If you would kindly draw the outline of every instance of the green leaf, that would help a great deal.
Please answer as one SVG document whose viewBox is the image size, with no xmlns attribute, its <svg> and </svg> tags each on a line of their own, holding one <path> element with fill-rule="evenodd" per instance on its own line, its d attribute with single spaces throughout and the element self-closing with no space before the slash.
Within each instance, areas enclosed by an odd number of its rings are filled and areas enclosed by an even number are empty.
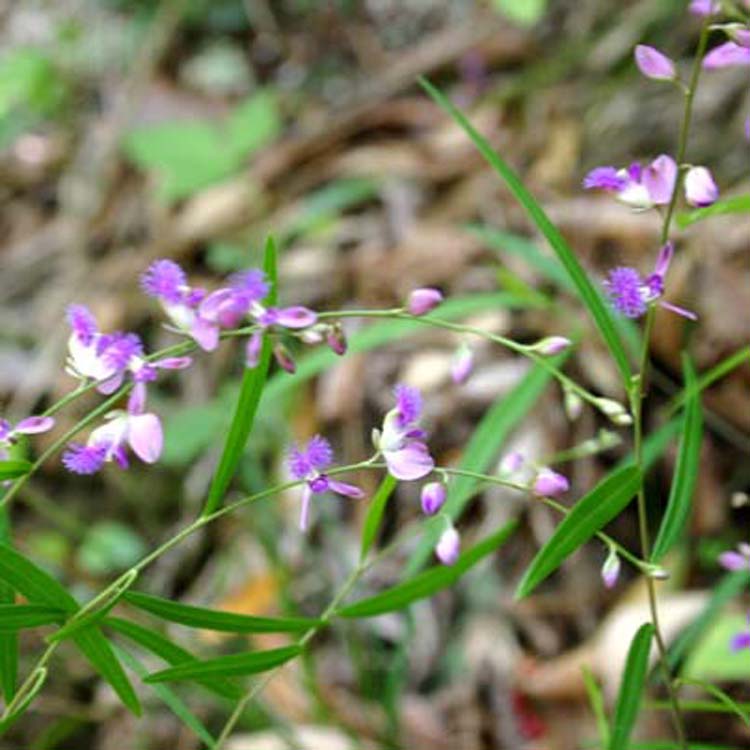
<svg viewBox="0 0 750 750">
<path fill-rule="evenodd" d="M 297 632 L 320 626 L 322 621 L 309 618 L 276 618 L 260 617 L 219 611 L 172 601 L 143 593 L 131 591 L 124 594 L 124 599 L 130 604 L 170 622 L 174 622 L 194 628 L 200 628 L 217 631 L 236 633 L 268 633 Z"/>
<path fill-rule="evenodd" d="M 551 378 L 548 371 L 537 364 L 511 392 L 500 397 L 484 415 L 474 431 L 462 455 L 458 468 L 484 474 L 497 458 L 503 444 L 510 433 L 522 420 L 538 400 Z M 451 480 L 448 490 L 448 498 L 441 512 L 453 519 L 457 519 L 475 492 L 479 481 L 469 477 L 456 477 Z M 408 563 L 406 572 L 415 573 L 429 557 L 443 527 L 443 521 L 438 517 L 428 522 L 424 536 Z M 551 360 L 555 365 L 561 361 L 561 356 Z"/>
<path fill-rule="evenodd" d="M 244 101 L 231 113 L 221 134 L 222 144 L 233 152 L 239 161 L 246 159 L 252 154 L 275 139 L 281 130 L 281 122 L 275 96 L 269 91 L 260 91 Z"/>
<path fill-rule="evenodd" d="M 424 571 L 385 591 L 372 597 L 355 602 L 336 611 L 335 616 L 347 618 L 360 618 L 376 616 L 383 613 L 402 609 L 416 600 L 431 596 L 438 591 L 452 585 L 468 570 L 482 559 L 502 546 L 518 527 L 517 520 L 512 520 L 497 531 L 460 555 L 455 564 L 451 566 L 440 565 Z"/>
<path fill-rule="evenodd" d="M 31 462 L 24 460 L 5 460 L 0 462 L 0 481 L 10 480 L 15 479 L 28 474 L 31 470 L 33 466 Z"/>
<path fill-rule="evenodd" d="M 637 717 L 644 690 L 652 639 L 654 634 L 653 624 L 647 623 L 640 627 L 633 639 L 630 646 L 615 708 L 611 738 L 608 750 L 626 750 L 629 745 L 629 739 Z"/>
<path fill-rule="evenodd" d="M 700 687 L 713 696 L 739 717 L 747 726 L 750 726 L 750 715 L 735 701 L 717 686 L 705 681 L 693 679 L 681 678 L 679 683 L 692 685 Z"/>
<path fill-rule="evenodd" d="M 635 467 L 630 466 L 612 473 L 580 500 L 576 504 L 537 554 L 527 570 L 517 588 L 516 598 L 520 599 L 528 595 L 545 579 L 560 566 L 563 561 L 624 509 L 640 488 L 642 479 L 640 471 Z"/>
<path fill-rule="evenodd" d="M 583 303 L 587 308 L 598 328 L 625 382 L 630 382 L 630 368 L 627 356 L 617 332 L 611 312 L 603 302 L 600 294 L 594 287 L 565 239 L 515 173 L 459 110 L 450 102 L 446 96 L 425 79 L 421 79 L 421 84 L 427 92 L 464 130 L 482 155 L 503 180 L 537 227 L 547 240 L 572 280 Z"/>
<path fill-rule="evenodd" d="M 677 459 L 666 510 L 652 552 L 651 560 L 657 563 L 681 537 L 691 513 L 693 496 L 697 479 L 700 462 L 700 452 L 703 435 L 703 420 L 699 393 L 696 388 L 696 376 L 693 366 L 685 356 L 684 363 L 686 389 L 692 394 L 686 403 L 684 422 Z"/>
<path fill-rule="evenodd" d="M 141 708 L 136 694 L 126 674 L 114 653 L 110 644 L 101 631 L 94 627 L 90 627 L 73 635 L 73 641 L 103 679 L 109 683 L 126 707 L 136 716 L 141 716 Z"/>
<path fill-rule="evenodd" d="M 10 703 L 15 696 L 17 680 L 18 664 L 18 637 L 16 633 L 0 633 L 0 684 L 2 688 L 2 692 L 6 705 Z M 0 603 L 6 605 L 15 605 L 15 592 L 12 586 L 7 583 L 0 577 Z M 7 509 L 0 507 L 0 542 L 7 544 L 11 543 Z"/>
<path fill-rule="evenodd" d="M 65 611 L 44 605 L 32 604 L 0 604 L 0 633 L 7 634 L 16 632 L 20 630 L 59 622 L 65 619 Z"/>
<path fill-rule="evenodd" d="M 143 681 L 150 683 L 192 680 L 208 676 L 243 676 L 267 671 L 281 665 L 299 655 L 303 649 L 300 644 L 263 651 L 256 651 L 239 653 L 199 662 L 176 666 L 150 675 Z"/>
<path fill-rule="evenodd" d="M 41 690 L 46 680 L 48 670 L 44 667 L 39 667 L 32 673 L 32 677 L 28 684 L 26 690 L 19 691 L 12 702 L 7 706 L 6 711 L 0 723 L 0 735 L 4 734 L 10 726 L 22 716 Z"/>
<path fill-rule="evenodd" d="M 716 202 L 710 206 L 694 210 L 689 212 L 679 213 L 676 218 L 677 225 L 682 229 L 704 219 L 719 215 L 734 214 L 740 213 L 741 214 L 750 213 L 750 195 L 741 195 L 739 196 L 732 196 Z"/>
<path fill-rule="evenodd" d="M 608 746 L 610 738 L 610 732 L 605 709 L 605 705 L 603 693 L 594 676 L 587 666 L 582 666 L 582 674 L 590 705 L 595 716 L 599 737 L 602 747 Z"/>
<path fill-rule="evenodd" d="M 169 664 L 174 665 L 201 663 L 194 655 L 166 638 L 154 630 L 120 618 L 109 617 L 103 622 L 106 626 L 136 643 L 143 648 L 151 652 Z M 219 677 L 206 677 L 195 681 L 199 685 L 221 697 L 236 701 L 241 697 L 242 693 L 239 687 L 230 681 Z"/>
<path fill-rule="evenodd" d="M 397 484 L 396 480 L 388 473 L 384 479 L 383 479 L 370 503 L 366 517 L 363 525 L 361 541 L 360 560 L 364 561 L 375 540 L 380 527 L 381 522 L 386 505 Z"/>
<path fill-rule="evenodd" d="M 203 724 L 190 710 L 168 685 L 156 684 L 150 687 L 155 693 L 172 711 L 182 723 L 186 726 L 210 748 L 215 747 L 216 741 Z M 117 655 L 142 681 L 147 675 L 148 671 L 135 656 L 124 649 L 115 647 Z"/>
<path fill-rule="evenodd" d="M 733 636 L 740 632 L 746 632 L 748 628 L 747 617 L 743 614 L 728 613 L 723 615 L 705 628 L 702 636 L 695 644 L 685 663 L 682 674 L 686 679 L 709 681 L 738 681 L 745 682 L 750 672 L 750 651 L 746 649 L 734 651 L 729 647 Z"/>
<path fill-rule="evenodd" d="M 513 21 L 526 26 L 531 26 L 540 20 L 544 14 L 547 8 L 547 0 L 492 0 L 493 7 L 499 12 L 506 16 Z"/>
<path fill-rule="evenodd" d="M 20 592 L 32 603 L 44 604 L 50 607 L 62 610 L 68 614 L 73 613 L 79 608 L 78 604 L 62 585 L 47 573 L 18 552 L 6 544 L 0 543 L 0 580 L 4 581 L 15 590 Z"/>
<path fill-rule="evenodd" d="M 270 365 L 272 349 L 270 338 L 265 334 L 258 362 L 255 368 L 244 370 L 238 401 L 220 460 L 211 483 L 207 499 L 202 512 L 202 516 L 208 516 L 219 508 L 243 454 L 265 385 Z M 273 238 L 269 236 L 266 242 L 264 260 L 264 270 L 271 284 L 271 288 L 265 302 L 269 305 L 275 304 L 277 296 L 277 262 L 276 247 Z"/>
</svg>

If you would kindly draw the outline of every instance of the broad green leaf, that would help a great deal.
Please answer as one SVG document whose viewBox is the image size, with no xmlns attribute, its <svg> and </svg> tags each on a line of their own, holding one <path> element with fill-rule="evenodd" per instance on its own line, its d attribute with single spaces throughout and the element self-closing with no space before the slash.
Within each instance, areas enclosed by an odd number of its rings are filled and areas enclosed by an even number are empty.
<svg viewBox="0 0 750 750">
<path fill-rule="evenodd" d="M 582 669 L 582 674 L 590 705 L 595 717 L 600 740 L 602 747 L 606 747 L 609 743 L 610 737 L 610 730 L 606 714 L 604 696 L 601 689 L 594 676 L 588 667 L 584 666 Z"/>
<path fill-rule="evenodd" d="M 738 633 L 748 631 L 747 616 L 739 613 L 722 614 L 722 616 L 706 628 L 703 635 L 695 644 L 685 663 L 681 675 L 690 680 L 715 681 L 737 681 L 746 682 L 750 673 L 750 651 L 743 649 L 734 652 L 730 647 L 731 638 Z"/>
<path fill-rule="evenodd" d="M 219 508 L 239 464 L 249 436 L 266 381 L 270 365 L 272 350 L 271 339 L 264 335 L 260 356 L 256 367 L 244 370 L 237 404 L 227 436 L 222 454 L 214 475 L 202 513 L 203 517 L 209 515 Z M 277 262 L 276 247 L 273 238 L 269 237 L 266 243 L 264 259 L 264 270 L 271 284 L 271 288 L 265 302 L 270 305 L 274 305 L 277 297 Z"/>
<path fill-rule="evenodd" d="M 0 633 L 0 683 L 4 700 L 7 706 L 14 697 L 16 690 L 18 666 L 18 637 L 15 632 Z M 7 545 L 11 544 L 10 531 L 8 521 L 8 513 L 6 508 L 0 508 L 0 542 Z M 7 605 L 15 605 L 15 592 L 12 586 L 7 583 L 0 577 L 0 604 Z"/>
<path fill-rule="evenodd" d="M 263 651 L 246 652 L 219 657 L 214 659 L 176 666 L 150 675 L 144 681 L 148 683 L 193 680 L 204 677 L 227 676 L 243 676 L 267 671 L 281 665 L 299 655 L 303 649 L 301 645 L 295 645 Z"/>
<path fill-rule="evenodd" d="M 700 452 L 703 435 L 703 420 L 699 393 L 696 389 L 696 375 L 692 365 L 686 357 L 684 363 L 686 389 L 692 394 L 686 403 L 683 429 L 681 434 L 680 445 L 666 510 L 652 552 L 652 562 L 658 562 L 681 537 L 691 513 L 693 496 L 697 479 L 700 462 Z"/>
<path fill-rule="evenodd" d="M 14 633 L 20 630 L 59 622 L 65 619 L 66 613 L 62 610 L 44 605 L 32 604 L 0 604 L 0 633 L 5 634 Z"/>
<path fill-rule="evenodd" d="M 550 381 L 551 376 L 547 370 L 537 364 L 511 392 L 500 397 L 484 415 L 474 431 L 462 455 L 458 468 L 484 474 L 496 459 L 507 437 L 533 407 Z M 453 519 L 458 518 L 478 486 L 478 480 L 468 477 L 454 477 L 449 484 L 447 500 L 441 511 Z M 445 523 L 438 517 L 427 522 L 425 533 L 407 565 L 407 573 L 414 573 L 422 567 L 429 557 Z M 563 360 L 560 356 L 551 360 L 555 365 Z"/>
<path fill-rule="evenodd" d="M 734 214 L 745 214 L 750 213 L 750 195 L 741 195 L 739 196 L 732 196 L 718 201 L 710 206 L 683 213 L 678 214 L 676 218 L 677 225 L 682 229 L 704 219 L 719 215 Z"/>
<path fill-rule="evenodd" d="M 496 10 L 506 16 L 511 20 L 526 26 L 531 26 L 540 20 L 544 14 L 547 8 L 547 0 L 492 0 L 493 6 Z"/>
<path fill-rule="evenodd" d="M 600 294 L 593 285 L 563 236 L 512 169 L 494 150 L 488 142 L 471 124 L 468 120 L 449 100 L 446 96 L 426 80 L 421 79 L 422 85 L 435 102 L 451 116 L 464 130 L 482 155 L 506 184 L 515 197 L 524 208 L 536 226 L 547 240 L 575 285 L 578 294 L 594 320 L 625 383 L 630 381 L 630 369 L 628 358 L 616 329 L 611 312 L 603 302 Z"/>
<path fill-rule="evenodd" d="M 360 560 L 364 560 L 371 548 L 377 536 L 380 526 L 386 505 L 397 484 L 396 480 L 388 473 L 379 486 L 375 494 L 371 500 L 363 526 L 361 539 Z"/>
<path fill-rule="evenodd" d="M 137 716 L 141 716 L 141 708 L 136 694 L 126 674 L 114 653 L 110 644 L 101 631 L 94 626 L 74 634 L 72 640 L 104 680 L 108 682 L 128 709 Z"/>
<path fill-rule="evenodd" d="M 172 666 L 187 664 L 199 663 L 198 659 L 189 652 L 166 638 L 154 630 L 120 618 L 109 617 L 103 622 L 106 626 L 136 643 L 143 648 L 151 652 Z M 230 681 L 219 677 L 206 677 L 195 681 L 199 685 L 221 697 L 236 701 L 241 697 L 242 693 L 239 687 Z"/>
<path fill-rule="evenodd" d="M 460 555 L 455 564 L 451 566 L 440 565 L 424 571 L 385 591 L 372 597 L 355 602 L 336 611 L 335 616 L 347 618 L 362 618 L 402 609 L 416 600 L 431 596 L 440 590 L 451 586 L 468 570 L 482 559 L 502 546 L 518 527 L 517 521 L 513 520 L 491 535 Z"/>
<path fill-rule="evenodd" d="M 168 621 L 196 628 L 235 633 L 263 633 L 298 632 L 322 625 L 320 620 L 308 618 L 273 618 L 252 616 L 220 611 L 181 603 L 138 592 L 131 591 L 124 594 L 124 599 L 132 605 Z"/>
<path fill-rule="evenodd" d="M 647 623 L 640 627 L 633 639 L 630 646 L 615 708 L 609 750 L 626 750 L 629 745 L 629 739 L 637 718 L 639 707 L 643 696 L 648 669 L 648 662 L 654 630 L 653 624 Z"/>
<path fill-rule="evenodd" d="M 0 462 L 0 481 L 11 480 L 28 474 L 32 468 L 32 463 L 25 460 L 5 460 Z"/>
<path fill-rule="evenodd" d="M 225 127 L 221 129 L 221 139 L 223 147 L 230 148 L 238 160 L 243 160 L 276 138 L 280 132 L 282 126 L 275 97 L 269 90 L 258 92 L 241 103 L 237 107 L 228 117 Z"/>
<path fill-rule="evenodd" d="M 190 710 L 171 688 L 162 684 L 157 684 L 149 686 L 154 692 L 172 711 L 183 724 L 187 727 L 210 748 L 215 747 L 216 741 L 203 724 Z M 115 647 L 116 655 L 142 680 L 148 675 L 148 671 L 134 655 L 122 648 Z"/>
<path fill-rule="evenodd" d="M 713 696 L 735 714 L 748 726 L 750 726 L 750 715 L 735 701 L 717 686 L 705 681 L 693 679 L 681 678 L 680 683 L 692 685 L 700 687 Z"/>
<path fill-rule="evenodd" d="M 17 591 L 21 593 L 32 603 L 44 604 L 50 607 L 63 610 L 69 615 L 78 609 L 78 604 L 62 585 L 46 572 L 8 545 L 0 543 L 0 579 Z"/>
<path fill-rule="evenodd" d="M 740 571 L 726 574 L 717 585 L 713 587 L 710 599 L 701 613 L 679 636 L 668 650 L 667 661 L 671 670 L 675 670 L 680 662 L 696 645 L 710 628 L 725 605 L 737 597 L 750 583 L 750 571 Z M 707 676 L 688 672 L 686 667 L 684 671 L 689 677 L 698 678 Z M 732 660 L 732 664 L 736 664 L 738 660 L 735 655 L 727 653 L 726 658 Z M 742 668 L 750 671 L 750 662 Z M 745 676 L 750 672 L 746 671 Z"/>
<path fill-rule="evenodd" d="M 562 564 L 565 559 L 588 540 L 605 525 L 623 510 L 640 488 L 642 479 L 639 469 L 631 466 L 612 473 L 580 500 L 576 504 L 537 554 L 527 570 L 517 588 L 516 598 L 522 598 L 528 595 L 545 579 Z"/>
</svg>

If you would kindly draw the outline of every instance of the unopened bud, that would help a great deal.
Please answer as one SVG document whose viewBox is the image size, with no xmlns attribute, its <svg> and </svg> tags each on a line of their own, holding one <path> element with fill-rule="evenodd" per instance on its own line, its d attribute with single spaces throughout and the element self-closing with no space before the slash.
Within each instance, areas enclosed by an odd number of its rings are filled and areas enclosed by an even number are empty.
<svg viewBox="0 0 750 750">
<path fill-rule="evenodd" d="M 330 328 L 326 338 L 328 345 L 335 354 L 342 356 L 347 352 L 347 339 L 340 323 L 335 323 Z"/>
<path fill-rule="evenodd" d="M 564 396 L 564 407 L 567 417 L 572 421 L 577 420 L 581 415 L 583 408 L 583 399 L 576 393 L 569 389 L 565 389 Z"/>
<path fill-rule="evenodd" d="M 620 559 L 614 547 L 610 547 L 608 555 L 601 569 L 601 577 L 606 588 L 610 589 L 614 587 L 618 580 L 621 567 Z"/>
<path fill-rule="evenodd" d="M 423 512 L 427 515 L 433 515 L 439 511 L 445 502 L 447 495 L 445 485 L 440 482 L 430 482 L 423 486 L 421 492 L 421 505 Z"/>
<path fill-rule="evenodd" d="M 645 570 L 646 575 L 651 578 L 657 580 L 667 580 L 670 576 L 669 572 L 665 569 L 659 566 L 653 565 L 648 565 Z"/>
<path fill-rule="evenodd" d="M 462 343 L 454 354 L 451 364 L 451 376 L 454 383 L 458 384 L 462 384 L 467 380 L 473 369 L 473 353 L 467 344 Z"/>
<path fill-rule="evenodd" d="M 435 552 L 439 560 L 446 565 L 453 565 L 458 559 L 460 552 L 460 537 L 456 529 L 451 525 L 441 535 L 435 548 Z"/>
<path fill-rule="evenodd" d="M 568 491 L 570 486 L 568 479 L 564 476 L 556 472 L 549 468 L 543 467 L 538 473 L 532 487 L 535 494 L 546 497 L 556 497 Z"/>
<path fill-rule="evenodd" d="M 282 343 L 277 343 L 273 350 L 274 356 L 279 366 L 292 375 L 296 370 L 296 364 L 287 348 Z"/>
<path fill-rule="evenodd" d="M 647 45 L 637 45 L 635 49 L 634 55 L 637 66 L 643 75 L 654 80 L 673 80 L 676 76 L 676 71 L 674 63 L 671 59 L 655 48 Z"/>
<path fill-rule="evenodd" d="M 511 451 L 502 458 L 499 467 L 499 472 L 501 476 L 510 476 L 518 472 L 524 466 L 525 458 L 523 454 L 519 451 Z"/>
<path fill-rule="evenodd" d="M 616 401 L 606 398 L 598 398 L 593 402 L 596 407 L 614 423 L 620 426 L 626 426 L 632 424 L 632 418 L 623 405 Z"/>
<path fill-rule="evenodd" d="M 530 351 L 535 351 L 547 356 L 556 355 L 566 350 L 571 344 L 570 339 L 562 336 L 550 336 L 541 340 L 529 347 Z"/>
<path fill-rule="evenodd" d="M 407 306 L 408 312 L 415 316 L 425 315 L 437 307 L 443 300 L 443 295 L 439 290 L 432 288 L 419 288 L 412 291 L 409 296 Z"/>
</svg>

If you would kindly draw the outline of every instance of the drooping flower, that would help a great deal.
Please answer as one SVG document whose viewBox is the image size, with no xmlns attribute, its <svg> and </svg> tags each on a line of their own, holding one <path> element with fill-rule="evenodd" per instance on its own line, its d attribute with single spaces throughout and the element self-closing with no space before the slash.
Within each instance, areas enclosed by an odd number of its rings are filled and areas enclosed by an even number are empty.
<svg viewBox="0 0 750 750">
<path fill-rule="evenodd" d="M 333 479 L 323 472 L 332 465 L 334 457 L 332 448 L 329 442 L 320 435 L 316 435 L 308 441 L 307 445 L 303 448 L 295 446 L 289 451 L 288 460 L 288 465 L 290 472 L 295 479 L 306 481 L 303 489 L 301 510 L 299 526 L 302 531 L 306 531 L 309 525 L 309 512 L 313 494 L 322 494 L 328 491 L 334 492 L 340 495 L 357 499 L 364 497 L 363 490 L 353 485 Z"/>
<path fill-rule="evenodd" d="M 750 46 L 746 46 L 733 41 L 728 41 L 711 50 L 704 58 L 702 64 L 703 68 L 707 70 L 714 70 L 737 66 L 746 66 L 750 65 Z"/>
<path fill-rule="evenodd" d="M 446 565 L 454 565 L 460 554 L 460 537 L 458 532 L 451 524 L 440 536 L 435 548 L 435 552 L 440 562 Z"/>
<path fill-rule="evenodd" d="M 422 410 L 422 400 L 418 389 L 399 383 L 394 390 L 397 405 L 386 414 L 381 432 L 377 436 L 377 448 L 383 455 L 391 475 L 398 479 L 407 481 L 419 479 L 427 475 L 434 467 L 434 462 L 424 441 L 425 433 L 418 425 Z"/>
<path fill-rule="evenodd" d="M 668 242 L 660 250 L 653 273 L 643 278 L 637 270 L 631 267 L 621 266 L 612 270 L 604 284 L 605 289 L 614 308 L 624 316 L 635 319 L 641 317 L 647 310 L 649 305 L 657 301 L 660 306 L 692 320 L 697 320 L 697 314 L 661 299 L 664 293 L 665 279 L 674 251 L 673 243 Z"/>
<path fill-rule="evenodd" d="M 636 45 L 634 55 L 637 66 L 643 75 L 654 80 L 672 80 L 676 78 L 676 69 L 673 61 L 657 49 L 648 45 Z"/>
<path fill-rule="evenodd" d="M 412 291 L 409 296 L 407 309 L 411 315 L 418 316 L 425 315 L 437 307 L 443 300 L 443 295 L 439 290 L 432 288 L 419 288 Z"/>
<path fill-rule="evenodd" d="M 687 201 L 691 206 L 698 207 L 706 207 L 715 203 L 719 196 L 719 191 L 710 171 L 704 167 L 691 167 L 687 172 L 685 176 L 685 193 Z"/>
<path fill-rule="evenodd" d="M 535 494 L 545 497 L 556 497 L 568 491 L 570 487 L 568 479 L 563 475 L 547 467 L 543 467 L 538 472 L 532 485 L 532 489 Z"/>
<path fill-rule="evenodd" d="M 420 497 L 422 510 L 427 515 L 434 515 L 441 509 L 445 502 L 447 495 L 445 485 L 441 482 L 429 482 L 422 487 Z"/>
<path fill-rule="evenodd" d="M 615 194 L 618 200 L 638 210 L 645 210 L 658 205 L 665 205 L 670 202 L 676 181 L 678 169 L 676 163 L 670 156 L 662 154 L 644 168 L 638 163 L 633 163 L 627 168 L 618 169 L 612 166 L 598 167 L 589 172 L 583 180 L 584 189 L 599 189 Z"/>
<path fill-rule="evenodd" d="M 742 542 L 737 545 L 737 550 L 727 551 L 720 554 L 718 558 L 718 562 L 722 567 L 731 572 L 743 570 L 750 570 L 750 544 Z"/>
</svg>

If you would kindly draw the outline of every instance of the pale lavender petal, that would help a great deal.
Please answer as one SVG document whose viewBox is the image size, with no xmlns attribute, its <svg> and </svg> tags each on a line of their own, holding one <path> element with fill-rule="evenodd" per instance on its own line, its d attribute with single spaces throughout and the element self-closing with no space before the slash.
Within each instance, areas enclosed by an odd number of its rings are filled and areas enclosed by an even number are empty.
<svg viewBox="0 0 750 750">
<path fill-rule="evenodd" d="M 263 334 L 259 331 L 255 331 L 250 337 L 247 342 L 245 349 L 245 366 L 250 369 L 254 368 L 258 365 L 263 339 Z"/>
<path fill-rule="evenodd" d="M 250 303 L 232 288 L 222 288 L 212 293 L 202 301 L 199 307 L 199 316 L 216 324 L 223 328 L 235 328 L 249 311 Z"/>
<path fill-rule="evenodd" d="M 564 476 L 548 468 L 542 468 L 537 475 L 533 485 L 533 489 L 536 494 L 547 497 L 555 497 L 568 491 L 570 487 L 568 479 Z"/>
<path fill-rule="evenodd" d="M 150 363 L 155 367 L 162 369 L 176 370 L 181 369 L 185 369 L 191 366 L 192 362 L 192 358 L 187 356 L 182 357 L 168 357 Z"/>
<path fill-rule="evenodd" d="M 702 63 L 704 69 L 713 70 L 729 67 L 750 65 L 750 49 L 730 41 L 722 44 L 712 50 L 707 54 Z"/>
<path fill-rule="evenodd" d="M 634 55 L 637 66 L 643 75 L 654 80 L 670 80 L 676 78 L 676 72 L 674 64 L 672 60 L 657 49 L 647 45 L 637 45 L 635 49 Z"/>
<path fill-rule="evenodd" d="M 447 495 L 445 485 L 440 482 L 430 482 L 423 486 L 420 497 L 422 510 L 427 515 L 433 515 L 439 511 L 445 503 Z"/>
<path fill-rule="evenodd" d="M 147 392 L 146 386 L 144 382 L 136 382 L 129 396 L 127 409 L 129 414 L 134 415 L 141 415 L 144 411 L 146 402 Z"/>
<path fill-rule="evenodd" d="M 328 478 L 328 482 L 329 488 L 333 491 L 344 496 L 356 499 L 362 499 L 366 494 L 358 487 L 354 485 Z"/>
<path fill-rule="evenodd" d="M 12 431 L 16 433 L 27 434 L 36 434 L 46 432 L 54 427 L 55 421 L 52 417 L 46 416 L 31 416 L 20 421 Z"/>
<path fill-rule="evenodd" d="M 128 441 L 135 454 L 146 463 L 155 463 L 161 454 L 163 446 L 163 434 L 160 420 L 155 414 L 148 413 L 129 417 Z"/>
<path fill-rule="evenodd" d="M 727 570 L 732 571 L 746 570 L 750 568 L 750 559 L 733 550 L 719 554 L 718 561 L 721 566 Z"/>
<path fill-rule="evenodd" d="M 615 167 L 611 166 L 602 166 L 592 170 L 584 177 L 583 186 L 586 189 L 599 189 L 611 192 L 616 192 L 622 190 L 627 183 L 627 179 L 620 175 Z"/>
<path fill-rule="evenodd" d="M 620 560 L 614 548 L 611 548 L 609 553 L 601 570 L 601 574 L 603 582 L 606 588 L 610 589 L 615 586 L 619 577 L 621 566 Z"/>
<path fill-rule="evenodd" d="M 468 345 L 462 344 L 456 351 L 451 360 L 451 377 L 454 383 L 458 385 L 465 383 L 469 377 L 473 370 L 474 362 L 474 357 L 473 352 Z"/>
<path fill-rule="evenodd" d="M 687 202 L 692 206 L 697 207 L 706 207 L 711 205 L 719 198 L 719 190 L 710 172 L 706 167 L 690 167 L 685 177 L 685 181 L 684 185 Z"/>
<path fill-rule="evenodd" d="M 647 190 L 652 202 L 657 205 L 665 205 L 670 202 L 675 185 L 678 171 L 677 163 L 669 155 L 660 155 L 643 172 L 642 181 Z"/>
<path fill-rule="evenodd" d="M 729 32 L 731 35 L 733 40 L 739 45 L 746 48 L 750 48 L 750 29 L 744 28 L 735 28 Z"/>
<path fill-rule="evenodd" d="M 672 242 L 666 242 L 661 248 L 659 252 L 655 266 L 654 273 L 663 279 L 665 277 L 672 259 L 674 251 L 674 246 Z"/>
<path fill-rule="evenodd" d="M 457 560 L 460 553 L 460 537 L 455 528 L 449 527 L 441 535 L 435 548 L 436 555 L 441 562 L 446 565 L 453 565 Z"/>
<path fill-rule="evenodd" d="M 695 321 L 699 320 L 697 314 L 682 307 L 675 305 L 664 300 L 660 300 L 658 304 L 661 307 L 677 314 L 687 319 Z"/>
<path fill-rule="evenodd" d="M 204 351 L 213 351 L 218 347 L 219 331 L 218 325 L 197 316 L 190 328 L 190 335 Z"/>
<path fill-rule="evenodd" d="M 700 16 L 708 16 L 719 11 L 720 6 L 718 0 L 691 0 L 689 10 L 693 15 Z"/>
<path fill-rule="evenodd" d="M 409 313 L 415 316 L 419 316 L 427 314 L 439 305 L 443 300 L 443 295 L 439 290 L 432 288 L 418 288 L 411 292 L 408 299 L 408 309 Z"/>
<path fill-rule="evenodd" d="M 117 372 L 111 377 L 99 383 L 96 388 L 98 392 L 104 395 L 111 395 L 120 387 L 123 381 L 123 372 Z"/>
<path fill-rule="evenodd" d="M 307 531 L 309 524 L 309 518 L 312 495 L 312 490 L 306 483 L 303 488 L 302 495 L 301 508 L 299 524 L 300 530 L 303 532 Z"/>
<path fill-rule="evenodd" d="M 430 473 L 434 467 L 434 462 L 425 444 L 420 442 L 412 442 L 400 450 L 384 452 L 384 457 L 391 475 L 398 479 L 407 481 L 419 479 Z"/>
<path fill-rule="evenodd" d="M 302 306 L 294 306 L 286 308 L 275 309 L 275 322 L 284 327 L 293 329 L 304 328 L 314 324 L 317 320 L 317 313 Z"/>
</svg>

